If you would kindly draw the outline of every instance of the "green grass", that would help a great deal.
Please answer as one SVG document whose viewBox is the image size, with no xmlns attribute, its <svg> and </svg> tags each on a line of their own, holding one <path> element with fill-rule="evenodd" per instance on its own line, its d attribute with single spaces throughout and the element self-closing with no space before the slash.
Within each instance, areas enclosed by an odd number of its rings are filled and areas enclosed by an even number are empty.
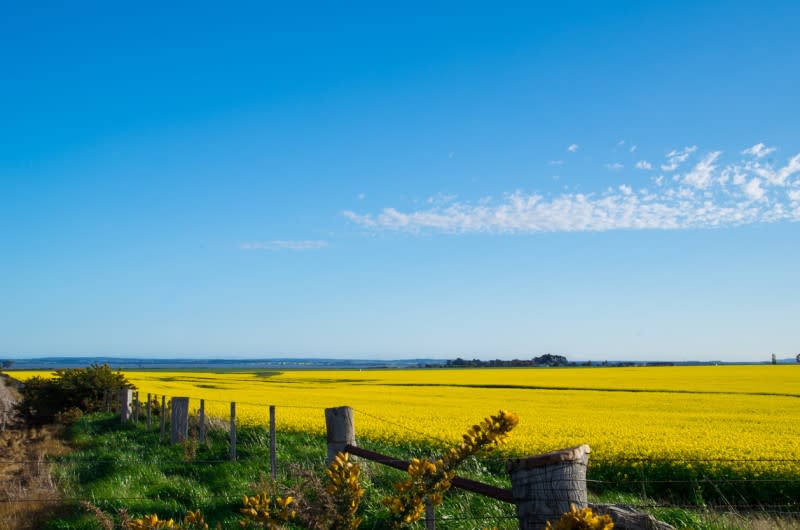
<svg viewBox="0 0 800 530">
<path fill-rule="evenodd" d="M 76 503 L 81 500 L 88 501 L 115 518 L 119 509 L 125 509 L 134 517 L 156 512 L 160 517 L 181 518 L 188 510 L 201 509 L 212 528 L 219 522 L 225 528 L 236 528 L 242 495 L 256 493 L 254 486 L 269 474 L 269 435 L 261 426 L 238 429 L 237 460 L 230 463 L 227 433 L 223 431 L 210 431 L 208 444 L 197 445 L 193 456 L 186 445 L 173 445 L 160 441 L 157 429 L 149 431 L 141 425 L 120 425 L 118 416 L 107 414 L 85 415 L 67 430 L 67 436 L 75 451 L 58 459 L 54 474 L 68 502 L 62 514 L 48 522 L 47 529 L 100 530 L 100 524 Z M 468 529 L 487 527 L 517 528 L 513 506 L 455 490 L 437 512 L 437 522 L 441 528 Z M 311 470 L 321 478 L 325 470 L 326 444 L 324 437 L 297 432 L 280 432 L 277 437 L 278 483 L 287 487 L 297 482 L 292 469 L 298 467 Z M 375 463 L 365 463 L 362 477 L 366 493 L 361 505 L 365 518 L 361 528 L 387 528 L 387 513 L 380 500 L 391 492 L 391 484 L 403 477 L 404 473 Z M 466 463 L 464 471 L 472 477 L 506 486 L 506 482 L 476 460 Z M 369 448 L 405 458 L 430 455 L 423 447 L 407 447 L 402 454 L 384 444 L 368 444 Z"/>
<path fill-rule="evenodd" d="M 67 502 L 62 513 L 47 524 L 46 529 L 96 530 L 102 527 L 77 501 L 88 501 L 117 519 L 118 510 L 126 509 L 133 517 L 156 513 L 161 517 L 181 518 L 188 510 L 201 509 L 212 528 L 219 522 L 223 528 L 236 528 L 242 495 L 256 493 L 257 486 L 269 473 L 269 435 L 264 427 L 239 428 L 238 432 L 237 461 L 229 461 L 228 434 L 223 431 L 210 431 L 208 444 L 171 445 L 160 440 L 158 430 L 147 430 L 143 424 L 120 426 L 119 416 L 107 414 L 86 415 L 68 429 L 67 436 L 75 451 L 56 460 L 55 476 Z M 739 528 L 779 528 L 753 525 L 753 516 L 727 515 L 705 510 L 701 496 L 696 509 L 658 508 L 662 502 L 648 492 L 634 491 L 623 486 L 619 488 L 594 489 L 590 500 L 600 503 L 618 503 L 638 506 L 649 505 L 648 512 L 677 527 L 704 530 L 731 530 Z M 514 506 L 455 489 L 449 492 L 443 505 L 437 508 L 437 527 L 446 529 L 517 528 Z M 300 432 L 279 432 L 277 436 L 278 489 L 297 485 L 297 468 L 309 470 L 321 478 L 325 470 L 326 444 L 324 437 Z M 388 528 L 387 513 L 380 500 L 392 492 L 392 483 L 405 477 L 403 472 L 362 460 L 362 482 L 366 490 L 362 503 L 363 529 Z M 510 487 L 501 458 L 480 458 L 467 460 L 459 471 L 459 475 L 502 487 Z M 403 459 L 431 456 L 433 449 L 425 445 L 395 445 L 359 439 L 360 446 Z M 592 467 L 590 477 L 597 472 Z"/>
</svg>

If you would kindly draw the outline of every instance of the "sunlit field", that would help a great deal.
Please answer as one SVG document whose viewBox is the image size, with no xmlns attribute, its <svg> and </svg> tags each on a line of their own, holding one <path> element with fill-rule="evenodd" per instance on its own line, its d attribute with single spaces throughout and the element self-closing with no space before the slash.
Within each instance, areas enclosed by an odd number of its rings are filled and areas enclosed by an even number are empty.
<svg viewBox="0 0 800 530">
<path fill-rule="evenodd" d="M 637 458 L 694 460 L 709 459 L 724 461 L 719 464 L 757 475 L 762 472 L 800 472 L 797 460 L 800 448 L 800 366 L 707 366 L 693 367 L 520 369 L 461 369 L 252 372 L 125 372 L 142 393 L 191 397 L 194 410 L 203 398 L 209 414 L 224 417 L 229 413 L 230 401 L 236 401 L 240 423 L 266 423 L 270 404 L 276 405 L 278 426 L 283 429 L 323 432 L 325 407 L 347 405 L 356 409 L 356 435 L 366 439 L 433 444 L 456 442 L 466 427 L 503 407 L 519 414 L 521 421 L 506 450 L 517 455 L 534 454 L 582 443 L 592 446 L 594 461 Z M 26 378 L 37 372 L 16 372 L 17 377 Z"/>
</svg>

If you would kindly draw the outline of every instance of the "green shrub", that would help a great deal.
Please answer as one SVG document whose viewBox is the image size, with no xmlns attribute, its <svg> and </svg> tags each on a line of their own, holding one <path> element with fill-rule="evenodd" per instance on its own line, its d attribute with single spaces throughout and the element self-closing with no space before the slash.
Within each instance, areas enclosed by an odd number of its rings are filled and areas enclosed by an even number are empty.
<svg viewBox="0 0 800 530">
<path fill-rule="evenodd" d="M 115 395 L 123 388 L 135 388 L 122 373 L 113 371 L 107 364 L 94 364 L 86 368 L 57 370 L 52 378 L 34 377 L 27 381 L 21 390 L 22 398 L 16 407 L 18 415 L 30 424 L 41 424 L 54 422 L 59 415 L 67 411 L 72 411 L 68 416 L 74 418 L 76 414 L 72 409 L 76 409 L 85 413 L 103 411 L 105 407 L 105 399 Z"/>
</svg>

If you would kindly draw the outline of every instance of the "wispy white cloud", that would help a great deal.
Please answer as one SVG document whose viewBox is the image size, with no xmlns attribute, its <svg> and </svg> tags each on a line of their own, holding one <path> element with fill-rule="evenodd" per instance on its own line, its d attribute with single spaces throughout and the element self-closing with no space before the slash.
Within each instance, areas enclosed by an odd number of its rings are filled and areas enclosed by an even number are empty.
<svg viewBox="0 0 800 530">
<path fill-rule="evenodd" d="M 710 153 L 694 166 L 692 170 L 685 175 L 683 179 L 685 183 L 699 189 L 706 189 L 711 183 L 717 167 L 715 164 L 716 161 L 722 153 L 721 151 L 715 151 Z"/>
<path fill-rule="evenodd" d="M 758 178 L 753 178 L 748 183 L 744 185 L 743 190 L 748 197 L 753 200 L 762 200 L 765 198 L 766 192 L 761 186 L 761 180 Z"/>
<path fill-rule="evenodd" d="M 633 145 L 629 148 L 629 152 L 634 153 L 637 149 L 637 145 Z"/>
<path fill-rule="evenodd" d="M 779 186 L 785 186 L 789 178 L 800 171 L 800 153 L 789 159 L 784 167 L 776 168 L 772 163 L 765 163 L 760 161 L 750 162 L 745 165 L 745 169 L 752 172 L 758 176 L 766 180 L 769 184 Z"/>
<path fill-rule="evenodd" d="M 366 197 L 366 194 L 362 192 L 357 195 L 357 197 L 358 199 L 363 201 Z"/>
<path fill-rule="evenodd" d="M 616 163 L 608 163 L 604 165 L 608 169 L 616 171 L 620 170 L 624 168 L 624 165 L 618 162 L 614 162 Z"/>
<path fill-rule="evenodd" d="M 651 163 L 645 160 L 640 160 L 635 164 L 635 168 L 637 169 L 646 170 L 651 170 L 653 166 L 652 165 Z"/>
<path fill-rule="evenodd" d="M 751 155 L 759 159 L 764 157 L 777 150 L 777 148 L 773 147 L 768 147 L 763 143 L 758 143 L 749 148 L 743 150 L 740 154 Z"/>
<path fill-rule="evenodd" d="M 429 197 L 424 201 L 428 204 L 436 204 L 441 205 L 450 203 L 454 202 L 457 198 L 457 196 L 453 194 L 438 193 L 438 194 Z"/>
<path fill-rule="evenodd" d="M 297 251 L 317 250 L 328 247 L 329 243 L 323 240 L 273 240 L 264 242 L 248 242 L 240 244 L 240 249 L 245 250 L 259 250 L 278 251 L 282 250 Z"/>
<path fill-rule="evenodd" d="M 574 144 L 570 144 L 567 148 L 567 152 L 568 151 L 572 153 L 576 152 L 579 148 L 579 146 L 578 145 L 573 143 Z"/>
<path fill-rule="evenodd" d="M 661 165 L 661 169 L 665 171 L 673 171 L 678 168 L 679 165 L 686 161 L 691 154 L 697 150 L 697 146 L 692 146 L 690 147 L 686 147 L 680 150 L 673 150 L 666 155 L 668 162 L 665 164 Z"/>
<path fill-rule="evenodd" d="M 550 160 L 549 162 L 548 160 L 548 165 L 556 165 L 556 166 L 565 164 L 563 160 Z"/>
<path fill-rule="evenodd" d="M 566 192 L 555 196 L 519 191 L 507 193 L 496 199 L 485 197 L 476 201 L 454 201 L 406 211 L 390 207 L 375 213 L 342 212 L 344 216 L 360 226 L 375 230 L 393 230 L 414 232 L 431 231 L 451 233 L 515 233 L 601 231 L 621 229 L 674 229 L 728 227 L 754 223 L 786 221 L 800 221 L 800 154 L 795 155 L 784 164 L 776 166 L 758 161 L 740 160 L 724 163 L 721 151 L 711 151 L 685 173 L 676 173 L 671 179 L 660 175 L 652 179 L 652 188 L 647 189 L 625 184 L 600 192 L 586 193 Z M 668 166 L 682 164 L 697 148 L 693 146 L 667 154 Z"/>
</svg>

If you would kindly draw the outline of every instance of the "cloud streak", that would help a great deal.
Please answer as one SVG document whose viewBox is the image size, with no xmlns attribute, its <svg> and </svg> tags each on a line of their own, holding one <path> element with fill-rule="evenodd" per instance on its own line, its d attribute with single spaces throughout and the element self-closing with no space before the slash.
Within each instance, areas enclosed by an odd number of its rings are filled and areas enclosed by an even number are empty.
<svg viewBox="0 0 800 530">
<path fill-rule="evenodd" d="M 768 155 L 777 150 L 777 148 L 773 147 L 768 147 L 762 143 L 758 143 L 749 148 L 742 151 L 741 154 L 750 155 L 760 159 Z"/>
<path fill-rule="evenodd" d="M 263 242 L 248 242 L 240 244 L 240 250 L 256 250 L 279 251 L 283 250 L 296 251 L 300 251 L 317 250 L 325 248 L 329 246 L 328 242 L 323 240 L 274 240 Z"/>
<path fill-rule="evenodd" d="M 673 150 L 666 155 L 668 162 L 660 166 L 663 171 L 671 172 L 675 170 L 684 162 L 688 159 L 691 154 L 697 150 L 697 146 L 692 146 L 690 147 L 686 147 L 680 150 Z"/>
<path fill-rule="evenodd" d="M 498 199 L 486 197 L 473 202 L 461 201 L 406 211 L 390 207 L 375 213 L 342 212 L 353 223 L 368 229 L 415 232 L 470 233 L 509 233 L 568 232 L 653 229 L 666 230 L 725 227 L 784 221 L 800 221 L 800 153 L 779 166 L 759 161 L 745 160 L 723 164 L 721 150 L 707 153 L 684 173 L 654 176 L 651 180 L 651 189 L 624 184 L 595 193 L 566 193 L 556 196 L 518 191 L 507 193 Z M 666 166 L 672 171 L 685 162 L 697 148 L 693 146 L 668 153 Z"/>
</svg>

